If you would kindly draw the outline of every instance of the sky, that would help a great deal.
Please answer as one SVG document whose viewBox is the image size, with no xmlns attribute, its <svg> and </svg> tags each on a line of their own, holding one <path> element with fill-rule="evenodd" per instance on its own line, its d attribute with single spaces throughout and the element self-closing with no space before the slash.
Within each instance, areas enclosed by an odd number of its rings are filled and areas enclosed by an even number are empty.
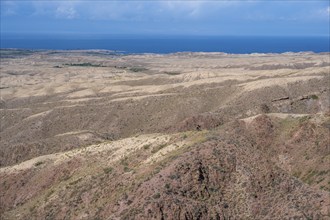
<svg viewBox="0 0 330 220">
<path fill-rule="evenodd" d="M 71 36 L 132 35 L 161 35 L 165 36 L 172 35 L 197 35 L 214 36 L 231 35 L 244 36 L 248 35 L 295 36 L 329 36 L 330 10 L 329 1 L 325 0 L 320 1 L 314 0 L 287 0 L 283 1 L 275 0 L 269 0 L 251 1 L 247 0 L 235 1 L 217 0 L 207 1 L 197 0 L 193 1 L 165 0 L 148 0 L 144 1 L 126 0 L 94 1 L 88 0 L 37 0 L 33 1 L 25 0 L 1 0 L 1 6 L 1 35 L 12 34 L 56 35 Z"/>
</svg>

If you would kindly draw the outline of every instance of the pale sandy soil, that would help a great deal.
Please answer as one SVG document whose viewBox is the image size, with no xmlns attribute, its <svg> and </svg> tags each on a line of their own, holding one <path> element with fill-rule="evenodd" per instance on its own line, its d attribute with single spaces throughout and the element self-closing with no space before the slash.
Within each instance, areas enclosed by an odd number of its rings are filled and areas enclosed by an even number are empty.
<svg viewBox="0 0 330 220">
<path fill-rule="evenodd" d="M 284 86 L 288 83 L 303 81 L 315 78 L 321 78 L 329 69 L 329 56 L 317 54 L 270 54 L 254 56 L 250 55 L 210 54 L 201 54 L 197 53 L 188 55 L 137 55 L 114 57 L 105 57 L 87 56 L 82 53 L 68 56 L 48 55 L 46 51 L 44 55 L 39 54 L 12 60 L 3 58 L 1 68 L 1 97 L 4 101 L 10 98 L 63 94 L 70 100 L 80 98 L 93 97 L 111 92 L 115 95 L 133 96 L 138 93 L 151 94 L 162 92 L 169 89 L 205 84 L 226 82 L 233 79 L 237 85 L 248 91 L 269 86 L 278 85 Z M 105 67 L 83 67 L 64 65 L 72 63 L 74 64 L 89 63 Z M 130 68 L 141 68 L 136 72 L 132 72 Z M 54 68 L 56 65 L 63 68 Z"/>
<path fill-rule="evenodd" d="M 89 146 L 85 148 L 59 153 L 37 157 L 14 166 L 0 168 L 0 173 L 4 174 L 8 174 L 21 171 L 28 169 L 34 168 L 36 164 L 40 163 L 45 164 L 58 165 L 75 157 L 86 157 L 86 154 L 90 156 L 101 153 L 108 155 L 108 163 L 111 164 L 126 156 L 135 151 L 140 149 L 144 146 L 148 145 L 152 146 L 153 145 L 167 144 L 171 137 L 167 135 L 155 134 L 151 134 L 149 135 L 144 135 L 131 138 L 128 138 L 112 142 Z M 156 155 L 152 158 L 160 157 Z"/>
</svg>

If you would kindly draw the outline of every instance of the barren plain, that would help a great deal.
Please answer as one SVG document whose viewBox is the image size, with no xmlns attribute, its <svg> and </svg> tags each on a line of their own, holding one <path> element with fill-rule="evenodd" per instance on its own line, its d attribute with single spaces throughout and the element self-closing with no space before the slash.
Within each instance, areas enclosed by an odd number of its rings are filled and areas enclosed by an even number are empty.
<svg viewBox="0 0 330 220">
<path fill-rule="evenodd" d="M 299 53 L 267 54 L 187 53 L 163 54 L 121 54 L 103 50 L 73 51 L 48 51 L 6 50 L 1 51 L 0 150 L 0 219 L 330 219 L 330 145 L 329 140 L 330 118 L 330 54 L 305 52 Z"/>
</svg>

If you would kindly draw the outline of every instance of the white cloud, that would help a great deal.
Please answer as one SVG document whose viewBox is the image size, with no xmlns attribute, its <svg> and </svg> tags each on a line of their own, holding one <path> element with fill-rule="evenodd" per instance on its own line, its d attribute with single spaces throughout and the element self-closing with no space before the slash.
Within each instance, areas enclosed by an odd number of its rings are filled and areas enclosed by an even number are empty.
<svg viewBox="0 0 330 220">
<path fill-rule="evenodd" d="M 128 2 L 108 1 L 110 2 L 103 1 L 105 2 L 90 3 L 86 3 L 82 9 L 87 19 L 104 20 L 129 20 L 133 18 L 138 17 L 141 15 L 140 11 L 143 10 L 141 4 L 140 6 L 138 2 Z"/>
<path fill-rule="evenodd" d="M 76 8 L 80 3 L 80 1 L 74 0 L 60 1 L 52 0 L 54 1 L 40 0 L 38 1 L 33 1 L 32 4 L 34 10 L 32 14 L 34 16 L 53 16 L 57 18 L 66 19 L 70 19 L 77 18 L 79 13 L 77 9 Z"/>
<path fill-rule="evenodd" d="M 64 19 L 71 19 L 80 18 L 88 20 L 100 20 L 123 21 L 163 21 L 174 20 L 178 21 L 187 20 L 193 20 L 202 18 L 206 18 L 211 14 L 217 14 L 221 8 L 237 4 L 237 2 L 221 0 L 222 1 L 188 0 L 177 1 L 175 0 L 150 0 L 134 1 L 112 0 L 107 1 L 75 0 L 35 0 L 37 1 L 24 0 L 17 3 L 20 7 L 20 13 L 22 12 L 25 5 L 33 8 L 24 12 L 35 17 L 41 16 L 46 17 L 52 17 Z M 10 15 L 15 13 L 14 7 L 5 6 L 6 10 L 1 10 L 2 14 Z M 14 0 L 10 1 L 5 0 L 6 4 L 14 4 Z"/>
<path fill-rule="evenodd" d="M 192 1 L 174 1 L 168 0 L 170 1 L 160 1 L 160 3 L 159 7 L 160 7 L 169 15 L 177 19 L 185 19 L 206 17 L 210 15 L 211 14 L 216 14 L 221 13 L 221 10 L 225 10 L 225 8 L 239 5 L 242 2 L 232 1 L 206 1 L 202 0 Z"/>
<path fill-rule="evenodd" d="M 53 17 L 60 19 L 72 19 L 97 20 L 151 22 L 162 21 L 166 22 L 177 21 L 214 21 L 229 18 L 238 20 L 242 18 L 250 20 L 313 20 L 329 19 L 330 9 L 328 5 L 317 8 L 313 7 L 303 10 L 298 7 L 300 11 L 292 10 L 283 11 L 273 10 L 264 2 L 246 0 L 242 1 L 220 0 L 147 0 L 138 1 L 112 0 L 107 1 L 77 0 L 45 0 L 31 1 L 27 0 L 21 1 L 17 1 L 21 8 L 19 11 L 12 4 L 16 1 L 6 1 L 3 1 L 9 5 L 1 8 L 2 15 L 10 15 L 19 14 L 20 11 L 34 16 Z M 275 5 L 277 10 L 281 6 L 285 8 L 288 3 L 268 3 Z M 24 4 L 30 5 L 29 9 L 24 11 L 22 8 Z M 296 5 L 290 2 L 292 6 Z"/>
<path fill-rule="evenodd" d="M 312 19 L 320 20 L 318 19 L 320 19 L 329 21 L 330 17 L 330 6 L 311 12 L 311 15 L 310 15 Z"/>
<path fill-rule="evenodd" d="M 1 15 L 6 16 L 10 16 L 15 15 L 17 14 L 16 9 L 16 3 L 12 1 L 2 1 L 0 2 L 1 6 Z"/>
<path fill-rule="evenodd" d="M 171 16 L 176 18 L 185 16 L 188 18 L 198 17 L 200 14 L 200 10 L 202 6 L 203 2 L 201 1 L 163 1 L 165 2 L 160 2 L 159 7 L 163 9 L 166 13 L 166 14 L 171 15 Z"/>
<path fill-rule="evenodd" d="M 330 14 L 330 6 L 327 7 L 322 9 L 321 8 L 318 12 L 318 14 L 322 16 L 329 16 Z"/>
<path fill-rule="evenodd" d="M 78 16 L 78 14 L 74 7 L 72 6 L 61 5 L 56 8 L 55 15 L 57 18 L 61 18 L 70 19 L 77 18 Z"/>
<path fill-rule="evenodd" d="M 237 2 L 229 1 L 205 1 L 201 0 L 193 1 L 170 1 L 155 0 L 153 1 L 69 1 L 65 2 L 65 6 L 61 5 L 57 5 L 57 12 L 56 17 L 60 17 L 60 15 L 67 18 L 76 18 L 79 13 L 79 17 L 83 19 L 121 21 L 147 21 L 192 20 L 202 18 L 207 18 L 210 14 L 218 14 L 220 9 L 230 6 L 238 4 Z"/>
</svg>

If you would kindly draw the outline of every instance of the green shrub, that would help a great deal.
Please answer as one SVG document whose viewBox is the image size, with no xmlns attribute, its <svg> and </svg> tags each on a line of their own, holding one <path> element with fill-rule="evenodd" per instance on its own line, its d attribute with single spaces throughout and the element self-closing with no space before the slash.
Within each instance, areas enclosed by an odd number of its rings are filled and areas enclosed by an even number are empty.
<svg viewBox="0 0 330 220">
<path fill-rule="evenodd" d="M 309 97 L 312 99 L 317 100 L 319 97 L 316 95 L 314 94 Z"/>
</svg>

